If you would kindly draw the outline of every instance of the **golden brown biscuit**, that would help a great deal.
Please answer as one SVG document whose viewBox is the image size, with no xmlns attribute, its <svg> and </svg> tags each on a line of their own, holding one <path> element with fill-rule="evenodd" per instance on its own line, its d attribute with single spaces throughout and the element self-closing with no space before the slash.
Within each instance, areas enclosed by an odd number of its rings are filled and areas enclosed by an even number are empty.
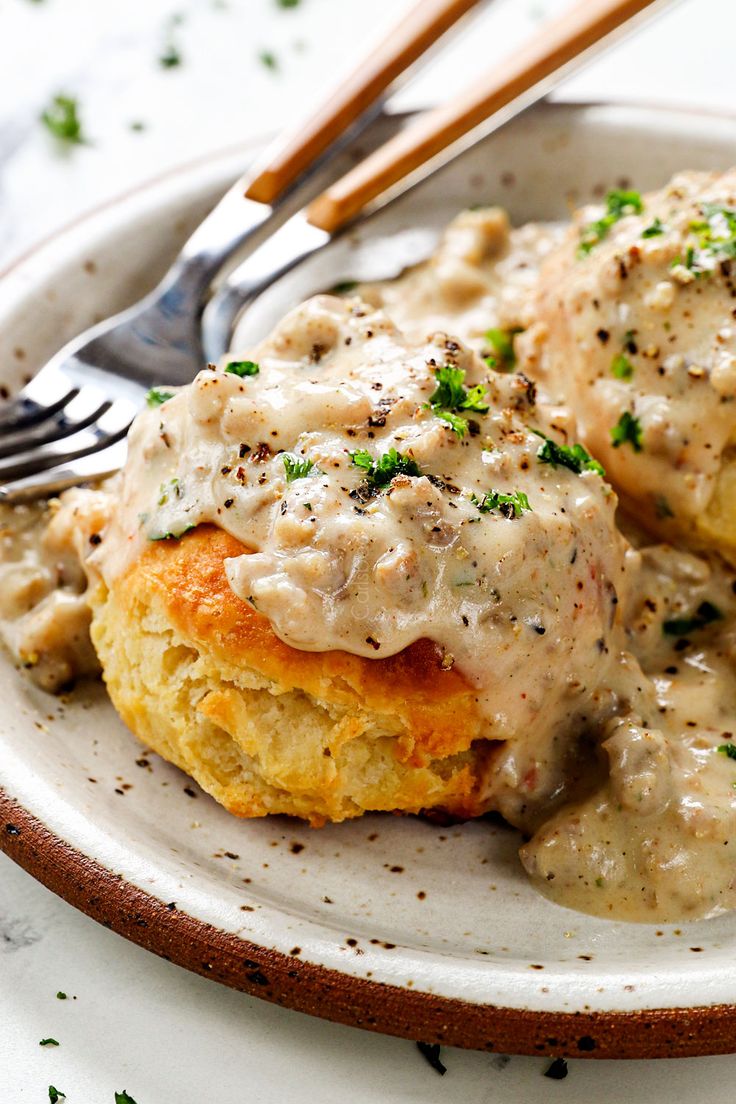
<svg viewBox="0 0 736 1104">
<path fill-rule="evenodd" d="M 108 593 L 102 583 L 89 595 L 94 611 L 92 634 L 113 703 L 132 731 L 147 745 L 188 772 L 227 809 L 240 817 L 284 813 L 303 817 L 315 824 L 357 816 L 369 809 L 414 812 L 437 806 L 464 818 L 484 812 L 477 782 L 494 744 L 478 738 L 482 727 L 471 687 L 457 671 L 441 668 L 442 650 L 428 640 L 419 641 L 394 657 L 374 660 L 341 652 L 314 653 L 296 650 L 276 638 L 266 618 L 235 597 L 224 572 L 224 559 L 244 553 L 244 547 L 223 531 L 207 525 L 177 541 L 152 544 Z"/>
</svg>

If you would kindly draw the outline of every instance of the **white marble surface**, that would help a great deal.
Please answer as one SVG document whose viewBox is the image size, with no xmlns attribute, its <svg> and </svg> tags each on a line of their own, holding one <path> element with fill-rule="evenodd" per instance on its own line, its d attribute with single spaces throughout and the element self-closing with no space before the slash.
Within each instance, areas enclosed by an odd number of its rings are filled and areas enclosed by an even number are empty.
<svg viewBox="0 0 736 1104">
<path fill-rule="evenodd" d="M 410 1043 L 329 1025 L 231 992 L 148 955 L 81 916 L 0 856 L 0 1103 L 47 1101 L 50 1083 L 66 1093 L 69 1104 L 104 1104 L 125 1087 L 138 1104 L 257 1102 L 261 1104 L 411 1101 L 516 1104 L 536 1097 L 545 1101 L 657 1104 L 676 1096 L 681 1104 L 732 1101 L 736 1057 L 653 1063 L 570 1063 L 570 1076 L 561 1083 L 542 1078 L 547 1061 L 446 1051 L 447 1076 L 439 1078 Z M 0 269 L 40 238 L 97 204 L 177 164 L 274 128 L 350 66 L 366 36 L 358 20 L 373 37 L 408 4 L 405 0 L 303 0 L 295 10 L 282 10 L 275 0 L 28 0 L 0 0 Z M 687 0 L 561 89 L 566 98 L 644 98 L 690 106 L 731 109 L 736 97 L 736 71 L 732 63 L 736 10 L 731 0 Z M 422 104 L 459 88 L 566 0 L 495 0 L 400 97 L 404 105 Z M 61 150 L 37 122 L 38 114 L 52 94 L 62 90 L 79 97 L 89 145 Z M 174 13 L 184 17 L 174 32 L 183 65 L 165 71 L 156 63 Z M 260 50 L 273 51 L 279 67 L 271 71 L 257 60 Z M 40 1049 L 38 1041 L 52 1035 L 60 1047 Z M 142 133 L 129 130 L 137 119 L 146 124 Z M 57 1001 L 60 988 L 71 999 Z"/>
</svg>

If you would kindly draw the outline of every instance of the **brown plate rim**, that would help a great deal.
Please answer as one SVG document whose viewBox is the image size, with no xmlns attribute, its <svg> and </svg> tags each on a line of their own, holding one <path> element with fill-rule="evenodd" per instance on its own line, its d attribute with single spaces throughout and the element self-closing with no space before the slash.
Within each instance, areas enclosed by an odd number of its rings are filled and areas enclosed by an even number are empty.
<svg viewBox="0 0 736 1104">
<path fill-rule="evenodd" d="M 659 1008 L 622 1012 L 555 1012 L 479 1004 L 351 976 L 250 942 L 196 918 L 142 890 L 63 840 L 0 787 L 0 850 L 42 884 L 83 913 L 132 942 L 192 972 L 271 1003 L 334 1022 L 412 1040 L 502 1053 L 608 1059 L 642 1059 L 722 1055 L 736 1052 L 736 1004 L 718 1004 L 679 1008 Z M 254 139 L 173 167 L 102 202 L 39 241 L 0 270 L 1 280 L 58 237 L 129 197 L 203 164 L 258 147 L 262 140 Z M 624 99 L 620 101 L 552 102 L 553 108 L 619 107 L 733 119 L 733 112 Z"/>
<path fill-rule="evenodd" d="M 638 1059 L 726 1054 L 736 1050 L 736 1005 L 723 1004 L 679 1009 L 655 1009 L 632 1012 L 547 1012 L 478 1004 L 358 978 L 260 946 L 223 931 L 155 898 L 62 840 L 0 788 L 0 850 L 58 896 L 104 926 L 140 946 L 195 973 L 275 1004 L 334 1022 L 418 1041 L 503 1053 L 609 1059 L 616 1058 Z"/>
</svg>

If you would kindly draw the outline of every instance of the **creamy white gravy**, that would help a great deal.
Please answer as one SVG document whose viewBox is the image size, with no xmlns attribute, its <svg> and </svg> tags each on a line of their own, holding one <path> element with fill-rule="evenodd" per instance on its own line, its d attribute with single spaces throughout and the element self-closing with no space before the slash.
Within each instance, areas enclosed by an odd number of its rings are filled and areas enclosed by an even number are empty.
<svg viewBox="0 0 736 1104">
<path fill-rule="evenodd" d="M 463 213 L 450 227 L 436 257 L 392 283 L 365 287 L 347 301 L 323 296 L 292 312 L 261 347 L 248 353 L 260 371 L 242 378 L 221 369 L 203 371 L 191 386 L 141 415 L 130 434 L 130 461 L 106 508 L 111 517 L 87 563 L 111 582 L 150 539 L 175 539 L 193 525 L 211 521 L 237 536 L 253 553 L 227 561 L 233 591 L 267 615 L 277 635 L 299 649 L 341 648 L 364 656 L 389 656 L 420 637 L 431 637 L 475 686 L 490 740 L 502 740 L 486 780 L 488 804 L 529 835 L 521 860 L 539 888 L 562 903 L 591 912 L 656 922 L 706 915 L 735 906 L 736 762 L 725 751 L 736 735 L 734 574 L 716 558 L 651 544 L 625 521 L 628 541 L 614 525 L 615 495 L 599 473 L 541 462 L 538 430 L 562 445 L 575 442 L 574 422 L 521 374 L 490 369 L 483 357 L 493 354 L 506 370 L 488 328 L 529 329 L 538 266 L 560 240 L 560 227 L 529 226 L 510 233 L 504 215 L 494 210 Z M 480 384 L 484 411 L 455 410 L 469 425 L 460 437 L 431 405 L 441 369 L 461 368 L 464 392 Z M 411 467 L 378 487 L 360 463 L 378 464 L 393 448 Z M 78 492 L 67 513 L 67 544 L 73 541 L 73 516 L 92 492 Z M 525 335 L 527 367 L 535 370 L 534 346 Z M 515 495 L 519 508 L 485 494 Z M 103 515 L 102 492 L 88 503 Z M 541 387 L 555 390 L 540 368 Z"/>
<path fill-rule="evenodd" d="M 370 311 L 360 300 L 314 299 L 290 314 L 255 354 L 260 373 L 243 379 L 223 371 L 204 371 L 187 389 L 139 418 L 131 434 L 130 455 L 116 520 L 92 560 L 109 582 L 144 541 L 213 521 L 254 550 L 225 563 L 232 590 L 266 615 L 281 640 L 305 650 L 341 649 L 369 657 L 391 656 L 423 636 L 442 644 L 447 666 L 457 665 L 474 684 L 493 739 L 524 731 L 539 732 L 579 711 L 591 687 L 600 686 L 619 646 L 618 590 L 623 584 L 625 547 L 614 528 L 615 496 L 597 472 L 578 473 L 538 461 L 541 439 L 530 427 L 564 439 L 569 428 L 566 416 L 535 401 L 534 388 L 522 376 L 497 374 L 455 339 L 439 333 L 423 344 L 408 343 L 382 312 Z M 461 436 L 428 405 L 447 366 L 462 372 L 465 391 L 480 384 L 483 411 L 459 411 L 466 427 Z M 354 457 L 377 464 L 393 450 L 411 462 L 412 471 L 376 488 Z M 529 508 L 480 510 L 487 492 L 526 496 Z M 309 467 L 305 474 L 289 479 L 294 463 Z"/>
<path fill-rule="evenodd" d="M 687 533 L 702 526 L 725 459 L 732 457 L 736 431 L 736 171 L 724 174 L 682 173 L 664 190 L 640 197 L 635 210 L 616 221 L 587 255 L 580 255 L 581 235 L 601 217 L 601 208 L 584 208 L 577 216 L 560 250 L 552 257 L 527 304 L 531 325 L 518 344 L 525 368 L 574 409 L 582 438 L 603 464 L 620 494 L 636 508 L 641 520 L 660 533 L 671 518 L 670 534 Z M 623 417 L 635 420 L 636 435 L 615 443 L 611 433 Z M 736 481 L 733 477 L 727 489 L 732 504 Z"/>
<path fill-rule="evenodd" d="M 7 648 L 29 672 L 34 681 L 44 689 L 55 692 L 68 688 L 80 676 L 99 673 L 99 664 L 89 636 L 91 613 L 84 597 L 87 583 L 86 575 L 67 527 L 70 512 L 58 509 L 58 503 L 51 506 L 0 507 L 0 635 Z"/>
</svg>

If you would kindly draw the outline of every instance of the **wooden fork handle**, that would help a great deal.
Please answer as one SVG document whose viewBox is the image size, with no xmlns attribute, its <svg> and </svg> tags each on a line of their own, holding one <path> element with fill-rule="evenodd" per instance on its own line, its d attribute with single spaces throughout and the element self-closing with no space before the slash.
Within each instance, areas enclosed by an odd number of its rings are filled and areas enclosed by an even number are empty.
<svg viewBox="0 0 736 1104">
<path fill-rule="evenodd" d="M 512 55 L 496 66 L 493 71 L 449 103 L 428 112 L 358 165 L 314 200 L 308 208 L 308 222 L 326 231 L 334 232 L 360 212 L 365 205 L 502 108 L 552 74 L 649 5 L 654 0 L 579 0 L 572 8 L 550 24 L 544 26 Z"/>
<path fill-rule="evenodd" d="M 288 185 L 341 135 L 407 67 L 423 54 L 433 43 L 476 4 L 479 0 L 418 0 L 417 4 L 339 87 L 331 91 L 329 97 L 306 122 L 300 121 L 298 125 L 278 140 L 275 147 L 267 150 L 262 164 L 258 166 L 245 194 L 250 199 L 270 205 L 281 195 Z"/>
</svg>

